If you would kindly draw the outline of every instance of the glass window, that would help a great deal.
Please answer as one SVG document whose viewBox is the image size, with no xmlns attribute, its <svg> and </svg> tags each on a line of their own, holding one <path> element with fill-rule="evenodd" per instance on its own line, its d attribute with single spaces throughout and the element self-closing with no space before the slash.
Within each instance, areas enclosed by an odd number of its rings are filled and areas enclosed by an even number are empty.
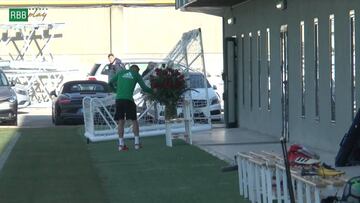
<svg viewBox="0 0 360 203">
<path fill-rule="evenodd" d="M 109 92 L 109 88 L 105 85 L 107 84 L 91 83 L 70 83 L 63 87 L 63 93 L 80 93 L 85 92 L 83 93 L 96 92 Z"/>
<path fill-rule="evenodd" d="M 244 48 L 245 38 L 243 33 L 241 36 L 241 56 L 242 72 L 242 102 L 244 106 L 245 104 L 245 65 L 244 50 L 245 52 Z"/>
<path fill-rule="evenodd" d="M 257 62 L 258 76 L 257 74 L 258 78 L 257 78 L 258 80 L 258 107 L 261 108 L 261 33 L 259 30 L 257 33 Z"/>
<path fill-rule="evenodd" d="M 252 110 L 253 104 L 253 81 L 252 64 L 252 33 L 249 33 L 249 83 L 250 99 L 250 110 Z"/>
<path fill-rule="evenodd" d="M 335 64 L 335 26 L 334 15 L 330 15 L 329 18 L 329 27 L 330 25 L 329 33 L 329 37 L 330 39 L 329 43 L 330 51 L 329 49 L 330 63 L 330 92 L 331 98 L 330 96 L 331 104 L 331 121 L 335 121 L 336 119 L 336 114 L 335 110 L 336 105 L 335 83 L 336 83 Z"/>
<path fill-rule="evenodd" d="M 2 72 L 0 72 L 0 86 L 9 86 L 9 84 L 7 80 L 6 75 Z"/>
<path fill-rule="evenodd" d="M 103 92 L 105 91 L 105 87 L 103 85 L 97 84 L 79 84 L 77 85 L 73 85 L 70 89 L 70 91 L 74 91 L 87 92 Z"/>
<path fill-rule="evenodd" d="M 98 69 L 101 65 L 102 64 L 94 64 L 89 74 L 91 76 L 95 76 L 96 73 Z"/>
<path fill-rule="evenodd" d="M 314 59 L 315 65 L 314 63 L 315 78 L 314 76 L 315 88 L 315 118 L 318 119 L 319 119 L 319 51 L 318 32 L 318 18 L 315 18 L 314 21 Z"/>
<path fill-rule="evenodd" d="M 304 27 L 304 21 L 301 21 L 300 24 L 300 65 L 301 71 L 300 69 L 301 77 L 301 116 L 305 117 L 305 46 Z"/>
<path fill-rule="evenodd" d="M 351 51 L 350 49 L 351 58 L 350 56 L 351 64 L 350 62 L 351 68 L 351 91 L 352 109 L 352 118 L 354 118 L 356 114 L 357 109 L 356 96 L 356 66 L 355 59 L 356 55 L 355 39 L 355 13 L 353 9 L 351 12 L 350 10 L 350 43 Z"/>
<path fill-rule="evenodd" d="M 109 70 L 109 66 L 110 65 L 106 64 L 101 72 L 101 74 L 106 75 L 108 74 Z"/>
<path fill-rule="evenodd" d="M 271 57 L 270 40 L 270 30 L 271 29 L 267 28 L 266 35 L 266 42 L 267 60 L 267 106 L 268 110 L 271 110 L 271 80 L 270 67 Z"/>
<path fill-rule="evenodd" d="M 289 76 L 288 55 L 288 30 L 287 25 L 282 25 L 280 31 L 280 61 L 281 67 L 280 65 L 281 83 L 281 96 L 282 116 L 282 136 L 288 139 L 289 135 Z"/>
<path fill-rule="evenodd" d="M 204 78 L 202 74 L 192 74 L 188 75 L 190 76 L 190 88 L 204 88 Z M 208 88 L 211 88 L 211 86 L 209 82 L 207 81 Z"/>
</svg>

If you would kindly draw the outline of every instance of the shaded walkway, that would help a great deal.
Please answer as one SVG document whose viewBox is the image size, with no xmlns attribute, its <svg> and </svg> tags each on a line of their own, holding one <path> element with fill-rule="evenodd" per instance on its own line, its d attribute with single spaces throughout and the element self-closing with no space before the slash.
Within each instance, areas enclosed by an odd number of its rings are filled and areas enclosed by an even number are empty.
<svg viewBox="0 0 360 203">
<path fill-rule="evenodd" d="M 267 151 L 271 151 L 282 155 L 282 152 L 280 142 L 280 137 L 273 137 L 275 136 L 260 133 L 246 129 L 238 128 L 224 128 L 224 125 L 215 124 L 213 129 L 210 131 L 206 131 L 194 133 L 193 138 L 193 143 L 208 152 L 230 163 L 234 163 L 234 157 L 237 152 L 261 151 L 263 150 Z M 334 166 L 334 164 L 336 153 L 308 147 L 311 150 L 319 154 L 321 161 Z M 348 177 L 359 176 L 360 174 L 360 166 L 353 166 L 349 167 L 339 167 L 338 169 L 345 171 Z"/>
</svg>

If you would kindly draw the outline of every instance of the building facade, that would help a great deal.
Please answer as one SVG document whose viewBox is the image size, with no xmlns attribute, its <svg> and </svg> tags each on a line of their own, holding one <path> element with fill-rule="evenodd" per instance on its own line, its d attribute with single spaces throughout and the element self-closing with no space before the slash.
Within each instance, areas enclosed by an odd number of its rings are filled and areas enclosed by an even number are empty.
<svg viewBox="0 0 360 203">
<path fill-rule="evenodd" d="M 266 0 L 226 1 L 222 4 L 211 0 L 202 0 L 192 4 L 181 1 L 177 1 L 177 6 L 183 10 L 189 10 L 223 16 L 224 53 L 225 109 L 226 122 L 229 127 L 236 126 L 249 129 L 275 136 L 287 136 L 291 141 L 334 152 L 338 150 L 340 141 L 350 126 L 359 107 L 360 95 L 359 63 L 360 59 L 360 3 L 356 0 L 304 0 L 272 1 Z"/>
</svg>

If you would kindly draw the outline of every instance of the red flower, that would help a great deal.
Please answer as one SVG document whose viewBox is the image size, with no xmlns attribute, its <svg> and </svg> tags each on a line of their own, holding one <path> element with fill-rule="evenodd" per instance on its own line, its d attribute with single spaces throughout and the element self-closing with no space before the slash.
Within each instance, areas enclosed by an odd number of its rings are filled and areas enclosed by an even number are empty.
<svg viewBox="0 0 360 203">
<path fill-rule="evenodd" d="M 155 74 L 150 77 L 150 82 L 151 87 L 155 90 L 153 95 L 150 96 L 150 99 L 154 100 L 166 105 L 172 103 L 172 104 L 177 103 L 179 99 L 180 99 L 183 92 L 185 91 L 186 87 L 184 76 L 180 71 L 176 69 L 166 68 L 162 69 L 158 68 L 156 69 L 155 70 Z"/>
</svg>

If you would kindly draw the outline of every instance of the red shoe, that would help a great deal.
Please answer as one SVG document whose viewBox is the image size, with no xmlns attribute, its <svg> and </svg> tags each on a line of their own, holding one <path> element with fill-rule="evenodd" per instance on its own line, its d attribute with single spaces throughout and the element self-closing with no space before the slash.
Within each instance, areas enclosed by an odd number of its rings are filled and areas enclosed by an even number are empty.
<svg viewBox="0 0 360 203">
<path fill-rule="evenodd" d="M 118 150 L 121 151 L 127 151 L 130 149 L 125 145 L 119 145 Z"/>
<path fill-rule="evenodd" d="M 316 165 L 320 163 L 320 160 L 318 159 L 314 159 L 305 155 L 301 153 L 295 152 L 290 152 L 288 155 L 288 157 L 290 165 L 294 166 L 295 165 Z"/>
<path fill-rule="evenodd" d="M 294 144 L 290 146 L 288 153 L 288 159 L 291 166 L 300 165 L 318 165 L 320 162 L 319 157 L 316 153 L 312 152 L 304 147 L 304 146 L 298 144 Z"/>
<path fill-rule="evenodd" d="M 297 157 L 294 161 L 295 164 L 306 165 L 315 165 L 320 163 L 320 160 L 316 159 L 315 159 L 304 157 L 298 156 L 300 157 Z"/>
</svg>

